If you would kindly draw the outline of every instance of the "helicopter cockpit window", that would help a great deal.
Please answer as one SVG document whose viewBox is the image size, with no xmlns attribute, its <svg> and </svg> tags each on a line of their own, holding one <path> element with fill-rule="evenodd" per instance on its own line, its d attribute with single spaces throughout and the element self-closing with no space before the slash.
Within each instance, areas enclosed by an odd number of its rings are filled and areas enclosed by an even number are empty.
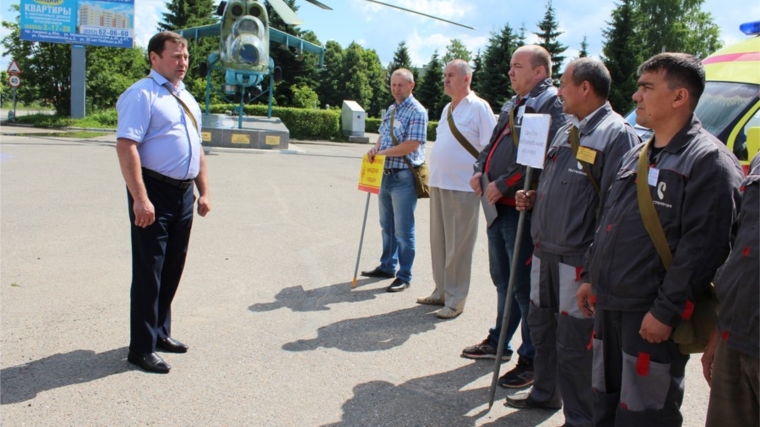
<svg viewBox="0 0 760 427">
<path fill-rule="evenodd" d="M 252 5 L 249 10 L 249 14 L 255 17 L 260 17 L 261 13 L 261 8 L 257 5 Z"/>
<path fill-rule="evenodd" d="M 244 8 L 242 4 L 238 3 L 235 3 L 230 6 L 231 7 L 230 12 L 232 16 L 236 18 L 242 16 L 244 13 Z"/>
<path fill-rule="evenodd" d="M 250 34 L 259 38 L 259 39 L 263 39 L 263 24 L 256 18 L 249 16 L 247 16 L 235 22 L 232 28 L 232 32 L 233 36 L 237 37 L 244 34 Z"/>
</svg>

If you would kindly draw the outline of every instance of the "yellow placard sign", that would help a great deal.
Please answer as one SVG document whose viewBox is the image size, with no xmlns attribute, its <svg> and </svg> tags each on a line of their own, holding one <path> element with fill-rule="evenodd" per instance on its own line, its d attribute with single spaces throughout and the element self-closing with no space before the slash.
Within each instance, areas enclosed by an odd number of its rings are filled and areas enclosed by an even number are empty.
<svg viewBox="0 0 760 427">
<path fill-rule="evenodd" d="M 211 140 L 211 132 L 201 132 L 201 137 L 203 142 L 210 142 Z"/>
<path fill-rule="evenodd" d="M 581 146 L 578 148 L 577 157 L 576 155 L 577 160 L 580 160 L 593 165 L 595 161 L 595 158 L 597 153 L 595 150 L 585 147 Z"/>
<path fill-rule="evenodd" d="M 250 135 L 246 134 L 232 134 L 231 137 L 231 143 L 236 144 L 250 144 Z"/>
<path fill-rule="evenodd" d="M 281 138 L 277 135 L 266 135 L 265 140 L 265 144 L 268 145 L 274 145 L 272 146 L 280 145 Z"/>
<path fill-rule="evenodd" d="M 371 164 L 367 155 L 364 155 L 362 163 L 360 178 L 358 188 L 359 190 L 375 194 L 379 193 L 383 175 L 385 159 L 385 155 L 378 155 L 374 157 L 374 160 Z"/>
</svg>

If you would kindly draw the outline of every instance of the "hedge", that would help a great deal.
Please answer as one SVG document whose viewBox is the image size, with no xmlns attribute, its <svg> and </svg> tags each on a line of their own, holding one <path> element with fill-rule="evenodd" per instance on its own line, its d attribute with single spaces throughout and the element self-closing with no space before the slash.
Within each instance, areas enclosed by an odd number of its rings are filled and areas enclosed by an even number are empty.
<svg viewBox="0 0 760 427">
<path fill-rule="evenodd" d="M 320 139 L 346 141 L 346 137 L 342 135 L 340 123 L 340 112 L 333 110 L 303 109 L 273 106 L 272 115 L 280 119 L 290 132 L 290 137 L 296 139 Z M 244 106 L 244 110 L 247 115 L 262 116 L 267 116 L 267 106 L 258 104 Z M 233 110 L 236 106 L 229 104 L 214 104 L 209 107 L 212 114 L 222 114 Z"/>
<path fill-rule="evenodd" d="M 365 118 L 365 132 L 370 133 L 379 133 L 379 127 L 382 122 L 382 119 L 374 118 Z M 438 123 L 437 121 L 428 121 L 427 136 L 428 141 L 435 141 L 436 137 L 436 131 Z"/>
</svg>

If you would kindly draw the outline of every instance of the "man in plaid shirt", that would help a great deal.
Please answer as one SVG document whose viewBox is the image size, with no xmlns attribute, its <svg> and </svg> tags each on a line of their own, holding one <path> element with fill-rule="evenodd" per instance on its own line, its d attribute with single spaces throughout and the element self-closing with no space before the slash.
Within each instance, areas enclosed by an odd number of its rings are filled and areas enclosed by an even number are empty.
<svg viewBox="0 0 760 427">
<path fill-rule="evenodd" d="M 383 248 L 379 266 L 372 270 L 361 272 L 364 277 L 396 278 L 387 289 L 388 292 L 400 292 L 409 287 L 412 277 L 411 271 L 415 255 L 415 213 L 417 198 L 413 174 L 403 157 L 406 157 L 414 168 L 425 162 L 424 148 L 427 135 L 428 119 L 426 109 L 411 95 L 415 85 L 413 75 L 409 70 L 401 68 L 394 71 L 391 77 L 391 91 L 395 101 L 389 108 L 379 129 L 380 136 L 374 146 L 367 152 L 370 162 L 374 161 L 375 155 L 385 155 L 384 174 L 379 195 L 379 215 L 382 232 Z"/>
</svg>

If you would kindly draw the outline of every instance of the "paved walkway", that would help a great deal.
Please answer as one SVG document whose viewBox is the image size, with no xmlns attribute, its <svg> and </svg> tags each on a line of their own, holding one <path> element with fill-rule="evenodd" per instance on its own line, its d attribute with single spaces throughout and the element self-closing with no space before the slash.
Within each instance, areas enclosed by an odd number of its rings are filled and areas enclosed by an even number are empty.
<svg viewBox="0 0 760 427">
<path fill-rule="evenodd" d="M 488 413 L 486 401 L 493 363 L 459 358 L 460 349 L 483 339 L 495 316 L 495 293 L 489 278 L 485 230 L 481 227 L 475 252 L 473 283 L 464 314 L 452 321 L 437 320 L 430 308 L 414 304 L 416 297 L 429 294 L 433 287 L 430 267 L 428 200 L 420 201 L 417 211 L 418 252 L 411 289 L 394 295 L 383 291 L 389 281 L 361 280 L 355 291 L 350 288 L 367 194 L 356 190 L 361 156 L 369 146 L 315 142 L 293 144 L 303 153 L 294 155 L 237 150 L 212 151 L 208 158 L 213 210 L 207 218 L 196 217 L 186 271 L 174 305 L 174 336 L 192 346 L 186 355 L 165 355 L 173 370 L 165 376 L 144 373 L 127 363 L 130 251 L 125 189 L 114 150 L 114 135 L 83 141 L 41 136 L 0 136 L 0 423 L 4 426 L 291 426 L 557 426 L 563 423 L 561 412 L 513 410 L 502 405 L 508 390 L 499 388 L 494 408 Z M 703 426 L 708 391 L 696 357 L 689 365 L 685 405 L 685 426 Z M 361 269 L 374 268 L 381 252 L 376 196 L 371 200 Z M 513 367 L 514 361 L 503 365 L 502 372 Z"/>
</svg>

